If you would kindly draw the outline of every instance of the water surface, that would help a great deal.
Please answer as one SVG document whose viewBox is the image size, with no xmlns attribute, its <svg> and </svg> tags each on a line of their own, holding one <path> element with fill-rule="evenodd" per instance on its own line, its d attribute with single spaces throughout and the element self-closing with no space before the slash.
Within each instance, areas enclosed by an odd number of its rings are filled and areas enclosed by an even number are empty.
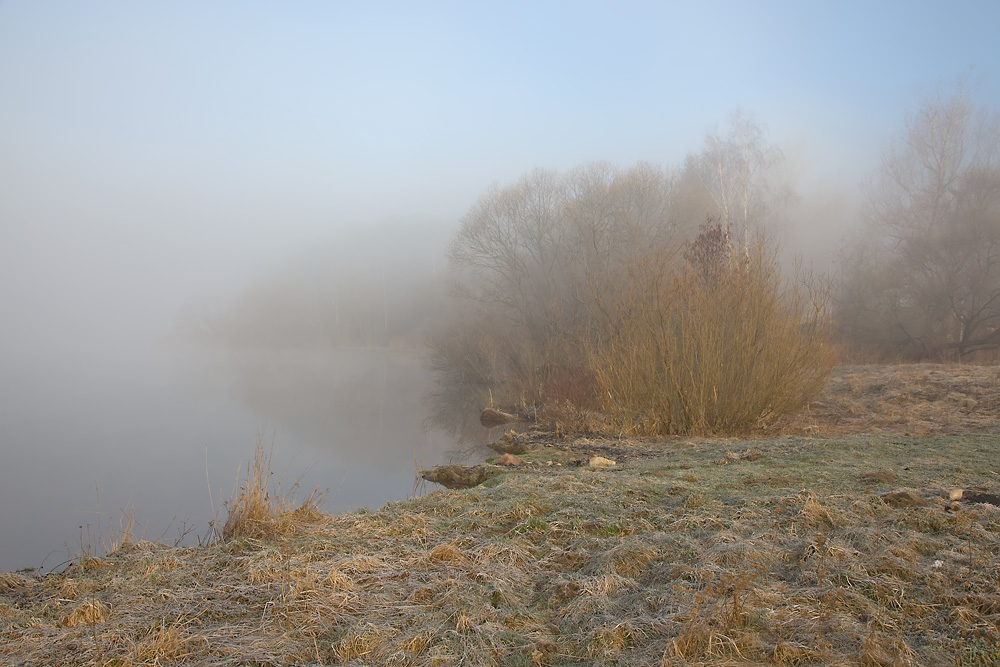
<svg viewBox="0 0 1000 667">
<path fill-rule="evenodd" d="M 442 430 L 424 428 L 429 377 L 414 354 L 380 349 L 285 351 L 178 346 L 153 341 L 104 350 L 61 350 L 52 354 L 8 355 L 1 359 L 5 379 L 0 386 L 3 462 L 0 472 L 0 571 L 30 567 L 52 569 L 76 555 L 81 542 L 94 548 L 113 534 L 123 513 L 133 507 L 138 536 L 171 543 L 184 537 L 188 543 L 208 534 L 210 520 L 224 498 L 228 498 L 261 433 L 267 446 L 274 442 L 274 480 L 287 490 L 298 481 L 302 498 L 313 488 L 329 489 L 323 508 L 333 513 L 405 498 L 413 493 L 415 460 L 428 465 L 448 460 L 458 443 Z"/>
</svg>

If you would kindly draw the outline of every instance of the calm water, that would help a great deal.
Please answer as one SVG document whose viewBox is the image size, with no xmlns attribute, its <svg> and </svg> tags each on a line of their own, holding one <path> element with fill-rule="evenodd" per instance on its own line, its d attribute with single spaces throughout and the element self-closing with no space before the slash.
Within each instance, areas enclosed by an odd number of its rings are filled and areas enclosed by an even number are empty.
<svg viewBox="0 0 1000 667">
<path fill-rule="evenodd" d="M 283 490 L 299 481 L 301 498 L 313 488 L 330 489 L 323 507 L 333 513 L 405 498 L 413 493 L 415 459 L 429 465 L 448 460 L 458 443 L 442 431 L 423 429 L 429 378 L 416 360 L 402 353 L 373 350 L 296 352 L 184 349 L 152 343 L 113 351 L 4 359 L 0 387 L 0 447 L 0 572 L 25 567 L 55 568 L 75 554 L 80 539 L 93 543 L 110 536 L 124 510 L 133 506 L 138 535 L 172 544 L 188 529 L 187 543 L 207 533 L 213 510 L 230 495 L 261 431 L 267 444 L 275 443 L 273 468 Z"/>
</svg>

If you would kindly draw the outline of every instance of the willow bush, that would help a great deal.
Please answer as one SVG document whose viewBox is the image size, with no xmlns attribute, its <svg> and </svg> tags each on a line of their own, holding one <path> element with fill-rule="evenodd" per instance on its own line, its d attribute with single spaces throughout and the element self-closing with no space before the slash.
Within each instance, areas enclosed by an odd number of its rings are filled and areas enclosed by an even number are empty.
<svg viewBox="0 0 1000 667">
<path fill-rule="evenodd" d="M 780 417 L 800 410 L 822 389 L 834 363 L 833 351 L 826 341 L 827 318 L 826 291 L 815 289 L 805 280 L 786 281 L 782 278 L 776 255 L 761 239 L 735 248 L 721 224 L 709 224 L 688 248 L 684 262 L 668 263 L 653 253 L 639 259 L 617 289 L 600 304 L 587 345 L 589 363 L 596 379 L 601 408 L 610 425 L 620 431 L 638 434 L 738 434 L 766 427 Z"/>
</svg>

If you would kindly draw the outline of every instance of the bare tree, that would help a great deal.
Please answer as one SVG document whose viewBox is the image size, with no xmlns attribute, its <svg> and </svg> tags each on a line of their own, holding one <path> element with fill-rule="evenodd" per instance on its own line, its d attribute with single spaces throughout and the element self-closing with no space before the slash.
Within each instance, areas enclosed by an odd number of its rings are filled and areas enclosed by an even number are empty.
<svg viewBox="0 0 1000 667">
<path fill-rule="evenodd" d="M 680 247 L 685 227 L 670 217 L 675 177 L 661 168 L 642 163 L 622 171 L 604 163 L 595 163 L 564 174 L 542 170 L 533 171 L 511 186 L 491 188 L 467 213 L 451 246 L 450 259 L 458 293 L 469 305 L 463 319 L 482 319 L 485 308 L 492 323 L 488 341 L 481 330 L 476 336 L 490 353 L 482 356 L 508 368 L 492 369 L 483 376 L 519 378 L 515 402 L 537 400 L 552 374 L 581 362 L 582 342 L 594 304 L 612 280 L 627 268 L 637 249 Z M 449 347 L 455 348 L 472 325 L 460 319 L 449 335 L 456 343 L 439 343 L 438 368 L 448 367 Z"/>
<path fill-rule="evenodd" d="M 867 188 L 866 217 L 868 231 L 846 262 L 841 316 L 849 336 L 924 357 L 955 351 L 959 357 L 971 351 L 1000 346 L 1000 118 L 977 107 L 970 90 L 961 85 L 952 97 L 935 96 L 925 101 L 917 112 L 907 117 L 904 133 L 884 151 L 881 168 Z"/>
</svg>

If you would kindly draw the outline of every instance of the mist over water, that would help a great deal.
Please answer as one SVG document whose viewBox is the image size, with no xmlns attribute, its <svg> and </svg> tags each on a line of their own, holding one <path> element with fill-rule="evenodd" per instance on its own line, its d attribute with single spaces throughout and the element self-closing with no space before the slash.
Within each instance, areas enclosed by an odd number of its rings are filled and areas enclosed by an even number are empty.
<svg viewBox="0 0 1000 667">
<path fill-rule="evenodd" d="M 413 494 L 416 466 L 443 463 L 474 443 L 460 442 L 446 429 L 426 425 L 433 380 L 423 362 L 422 333 L 442 304 L 433 245 L 443 245 L 440 234 L 412 234 L 377 225 L 304 246 L 286 260 L 263 265 L 227 293 L 193 292 L 186 285 L 157 286 L 172 275 L 156 265 L 127 274 L 134 280 L 95 280 L 97 248 L 59 266 L 44 260 L 29 262 L 10 255 L 20 281 L 7 281 L 0 289 L 9 317 L 4 323 L 6 345 L 0 348 L 0 419 L 5 456 L 0 474 L 0 570 L 41 566 L 53 568 L 75 556 L 82 543 L 100 551 L 100 539 L 109 540 L 123 513 L 134 507 L 136 536 L 171 543 L 185 535 L 188 544 L 208 534 L 213 513 L 224 522 L 221 502 L 231 495 L 258 438 L 274 449 L 274 481 L 285 492 L 297 483 L 301 499 L 314 489 L 329 490 L 322 508 L 333 513 L 405 498 Z M 130 291 L 138 289 L 148 298 L 129 300 Z M 490 433 L 480 428 L 471 433 L 485 439 Z"/>
<path fill-rule="evenodd" d="M 172 543 L 186 531 L 189 543 L 207 535 L 214 511 L 224 521 L 221 501 L 229 497 L 259 435 L 266 446 L 274 443 L 275 482 L 285 491 L 298 481 L 300 498 L 315 488 L 330 490 L 322 507 L 331 513 L 405 498 L 413 493 L 416 463 L 434 466 L 466 446 L 441 429 L 425 426 L 432 379 L 423 364 L 423 335 L 442 309 L 444 225 L 412 227 L 372 224 L 322 236 L 292 229 L 267 252 L 262 238 L 255 252 L 210 255 L 206 263 L 192 261 L 192 256 L 158 256 L 153 241 L 133 244 L 123 230 L 90 236 L 77 232 L 71 219 L 26 227 L 0 248 L 4 277 L 0 293 L 5 312 L 0 350 L 0 419 L 4 457 L 0 472 L 0 570 L 58 565 L 75 555 L 80 543 L 107 541 L 123 513 L 134 507 L 137 536 Z M 73 253 L 63 244 L 77 235 Z"/>
</svg>

